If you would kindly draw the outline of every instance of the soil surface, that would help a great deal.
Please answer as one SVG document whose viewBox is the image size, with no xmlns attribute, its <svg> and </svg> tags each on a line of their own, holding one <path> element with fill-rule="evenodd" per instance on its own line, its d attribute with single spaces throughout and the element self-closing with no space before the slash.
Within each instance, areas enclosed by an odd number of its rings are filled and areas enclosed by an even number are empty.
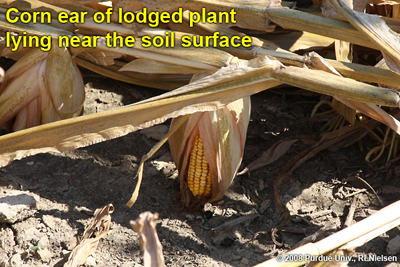
<svg viewBox="0 0 400 267">
<path fill-rule="evenodd" d="M 304 163 L 280 187 L 281 197 L 291 213 L 293 219 L 280 234 L 279 239 L 283 236 L 284 246 L 277 246 L 271 239 L 271 229 L 279 223 L 280 212 L 273 197 L 274 182 L 285 164 L 311 144 L 299 143 L 292 147 L 282 158 L 270 165 L 237 177 L 222 200 L 206 205 L 202 211 L 190 212 L 177 199 L 179 179 L 167 145 L 163 146 L 145 165 L 144 176 L 138 200 L 131 209 L 126 206 L 136 184 L 134 177 L 141 158 L 168 129 L 169 121 L 163 125 L 132 133 L 124 137 L 60 154 L 41 154 L 16 161 L 0 170 L 0 197 L 19 191 L 35 198 L 36 204 L 17 222 L 0 224 L 0 266 L 63 266 L 96 209 L 111 203 L 115 206 L 110 231 L 84 266 L 113 266 L 130 267 L 143 265 L 143 257 L 137 234 L 130 228 L 129 221 L 137 219 L 140 213 L 147 211 L 159 214 L 158 232 L 167 266 L 252 266 L 272 258 L 287 251 L 305 238 L 325 226 L 330 229 L 317 240 L 343 228 L 351 204 L 354 199 L 355 211 L 353 222 L 359 221 L 382 208 L 372 190 L 358 180 L 343 182 L 344 178 L 360 176 L 375 189 L 385 206 L 397 200 L 400 194 L 400 168 L 396 158 L 386 167 L 387 152 L 375 164 L 368 164 L 364 159 L 367 152 L 377 144 L 366 136 L 361 142 L 363 149 L 357 144 L 344 148 L 325 150 Z M 310 113 L 319 100 L 320 96 L 293 88 L 278 88 L 252 96 L 252 111 L 242 169 L 257 158 L 275 143 L 286 138 L 307 136 L 311 140 L 318 140 L 321 128 L 325 122 L 321 119 L 310 119 Z M 82 69 L 85 81 L 87 97 L 84 114 L 89 114 L 117 108 L 162 93 L 162 91 L 140 87 L 108 79 Z M 388 254 L 388 243 L 400 233 L 398 227 L 356 249 L 355 260 L 358 255 L 396 255 L 400 260 L 400 253 L 392 245 Z M 355 262 L 348 264 L 352 266 L 400 266 L 398 262 L 369 261 L 371 262 Z"/>
</svg>

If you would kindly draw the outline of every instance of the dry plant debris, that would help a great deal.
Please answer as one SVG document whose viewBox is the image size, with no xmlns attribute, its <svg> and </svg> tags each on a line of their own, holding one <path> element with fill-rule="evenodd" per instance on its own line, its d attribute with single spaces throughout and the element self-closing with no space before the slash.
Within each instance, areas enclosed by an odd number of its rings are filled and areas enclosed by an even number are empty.
<svg viewBox="0 0 400 267">
<path fill-rule="evenodd" d="M 79 241 L 69 257 L 68 262 L 64 264 L 64 267 L 77 267 L 83 265 L 91 254 L 95 252 L 101 239 L 105 237 L 108 233 L 110 229 L 111 223 L 111 215 L 114 210 L 113 204 L 109 204 L 101 208 L 97 209 L 94 214 L 94 217 L 90 223 L 87 227 L 80 241 Z"/>
<path fill-rule="evenodd" d="M 160 267 L 165 266 L 164 262 L 164 258 L 162 250 L 162 246 L 160 242 L 155 228 L 157 223 L 158 218 L 158 214 L 153 214 L 150 212 L 145 212 L 140 214 L 138 219 L 130 222 L 130 224 L 134 231 L 139 234 L 140 246 L 144 254 L 144 267 Z"/>
</svg>

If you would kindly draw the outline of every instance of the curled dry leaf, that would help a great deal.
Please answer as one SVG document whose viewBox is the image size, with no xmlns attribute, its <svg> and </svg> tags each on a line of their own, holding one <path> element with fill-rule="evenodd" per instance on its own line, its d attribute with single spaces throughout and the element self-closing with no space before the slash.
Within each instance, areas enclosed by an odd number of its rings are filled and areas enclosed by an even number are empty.
<svg viewBox="0 0 400 267">
<path fill-rule="evenodd" d="M 76 267 L 82 265 L 86 262 L 88 256 L 92 254 L 96 250 L 99 243 L 100 239 L 104 237 L 108 234 L 111 224 L 111 215 L 114 210 L 113 204 L 109 204 L 101 208 L 96 210 L 93 219 L 89 225 L 86 229 L 81 239 L 77 244 L 69 257 L 68 262 L 64 264 L 64 267 Z"/>
<path fill-rule="evenodd" d="M 238 174 L 238 175 L 242 175 L 253 170 L 266 166 L 274 162 L 284 155 L 285 155 L 292 145 L 296 143 L 299 139 L 297 138 L 288 138 L 283 140 L 276 143 L 266 151 L 257 159 L 249 164 L 245 169 Z"/>
<path fill-rule="evenodd" d="M 391 70 L 400 73 L 400 37 L 390 29 L 384 20 L 378 16 L 363 13 L 352 10 L 343 0 L 329 0 L 330 4 L 334 6 L 335 10 L 343 16 L 349 23 L 366 37 L 378 45 L 381 52 Z"/>
<path fill-rule="evenodd" d="M 139 239 L 141 248 L 144 254 L 143 258 L 144 260 L 144 267 L 160 267 L 164 266 L 164 258 L 162 250 L 162 246 L 160 242 L 155 228 L 157 223 L 158 217 L 158 213 L 153 214 L 150 212 L 145 212 L 140 214 L 138 219 L 135 221 L 130 221 L 130 224 L 134 231 L 139 234 Z"/>
</svg>

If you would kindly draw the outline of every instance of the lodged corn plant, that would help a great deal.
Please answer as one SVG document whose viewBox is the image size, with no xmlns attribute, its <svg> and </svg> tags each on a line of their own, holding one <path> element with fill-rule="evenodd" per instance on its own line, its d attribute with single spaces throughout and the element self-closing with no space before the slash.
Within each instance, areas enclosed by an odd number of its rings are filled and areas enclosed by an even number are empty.
<svg viewBox="0 0 400 267">
<path fill-rule="evenodd" d="M 323 104 L 328 104 L 343 117 L 326 125 L 321 141 L 302 154 L 284 169 L 288 171 L 279 178 L 274 192 L 279 196 L 279 185 L 302 162 L 321 150 L 346 139 L 353 134 L 361 137 L 370 134 L 378 141 L 377 147 L 370 151 L 368 159 L 374 154 L 381 155 L 386 147 L 390 146 L 388 158 L 399 152 L 400 124 L 398 120 L 400 100 L 400 49 L 397 4 L 392 4 L 391 12 L 382 14 L 381 4 L 352 3 L 341 0 L 313 1 L 315 9 L 309 11 L 296 9 L 291 2 L 271 0 L 244 1 L 230 0 L 211 1 L 207 0 L 179 1 L 116 0 L 111 2 L 86 1 L 26 0 L 30 5 L 25 5 L 18 1 L 0 1 L 0 11 L 5 15 L 10 8 L 16 8 L 19 12 L 12 12 L 12 20 L 23 20 L 27 14 L 46 11 L 54 19 L 48 24 L 10 23 L 0 16 L 0 28 L 4 36 L 13 36 L 14 40 L 31 36 L 48 36 L 56 43 L 60 36 L 69 36 L 78 42 L 96 37 L 93 48 L 54 46 L 47 53 L 38 50 L 51 42 L 43 38 L 33 42 L 37 48 L 7 47 L 5 40 L 0 43 L 2 54 L 18 61 L 6 73 L 0 89 L 0 124 L 16 131 L 0 137 L 0 166 L 5 166 L 14 160 L 39 153 L 64 151 L 119 137 L 134 131 L 173 119 L 170 132 L 143 160 L 149 158 L 159 146 L 169 138 L 171 152 L 180 176 L 182 201 L 190 207 L 221 198 L 236 175 L 242 159 L 250 110 L 250 95 L 284 84 L 295 86 L 328 96 L 316 108 Z M 110 78 L 138 85 L 168 90 L 165 94 L 115 110 L 79 117 L 84 99 L 83 82 L 76 65 L 86 68 Z M 119 11 L 135 13 L 145 9 L 151 12 L 174 12 L 182 8 L 182 23 L 167 22 L 156 27 L 151 23 L 118 23 Z M 213 12 L 236 12 L 236 23 L 212 23 L 206 20 L 191 21 L 191 12 L 203 12 L 203 8 Z M 206 36 L 215 36 L 216 31 L 223 38 L 248 37 L 250 46 L 230 45 L 216 45 L 216 38 L 200 38 Z M 86 14 L 84 21 L 78 19 L 59 24 L 56 19 L 61 12 L 68 14 Z M 181 42 L 184 35 L 196 40 L 207 40 L 202 47 L 182 47 Z M 168 41 L 173 47 L 143 46 L 150 38 Z M 105 15 L 113 8 L 109 23 L 96 23 L 94 15 L 100 11 Z M 111 32 L 118 33 L 111 38 L 116 47 L 107 46 Z M 137 41 L 134 46 L 120 46 L 133 38 Z M 137 186 L 129 205 L 133 204 L 139 191 Z M 140 165 L 138 184 L 142 180 L 143 164 Z M 378 122 L 386 125 L 386 130 L 377 130 Z M 365 10 L 393 18 L 364 13 Z M 311 51 L 317 49 L 328 58 Z M 193 75 L 198 75 L 196 80 L 189 83 Z M 299 51 L 312 52 L 304 56 Z"/>
</svg>

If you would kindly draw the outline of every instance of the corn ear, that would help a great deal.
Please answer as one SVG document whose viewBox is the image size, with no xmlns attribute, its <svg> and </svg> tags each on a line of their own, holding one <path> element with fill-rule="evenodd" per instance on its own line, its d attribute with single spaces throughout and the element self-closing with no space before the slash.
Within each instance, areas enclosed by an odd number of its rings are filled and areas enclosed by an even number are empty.
<svg viewBox="0 0 400 267">
<path fill-rule="evenodd" d="M 246 97 L 237 100 L 218 110 L 196 113 L 192 114 L 186 122 L 170 137 L 169 142 L 172 156 L 177 167 L 180 176 L 182 200 L 188 206 L 203 204 L 208 201 L 220 199 L 224 194 L 232 182 L 240 165 L 243 155 L 246 134 L 250 116 L 250 97 Z M 210 185 L 206 184 L 202 193 L 195 192 L 193 183 L 187 180 L 190 163 L 190 157 L 197 135 L 202 140 L 205 158 L 212 177 L 211 194 L 209 196 L 206 188 Z M 171 126 L 172 128 L 176 119 L 172 119 Z"/>
</svg>

